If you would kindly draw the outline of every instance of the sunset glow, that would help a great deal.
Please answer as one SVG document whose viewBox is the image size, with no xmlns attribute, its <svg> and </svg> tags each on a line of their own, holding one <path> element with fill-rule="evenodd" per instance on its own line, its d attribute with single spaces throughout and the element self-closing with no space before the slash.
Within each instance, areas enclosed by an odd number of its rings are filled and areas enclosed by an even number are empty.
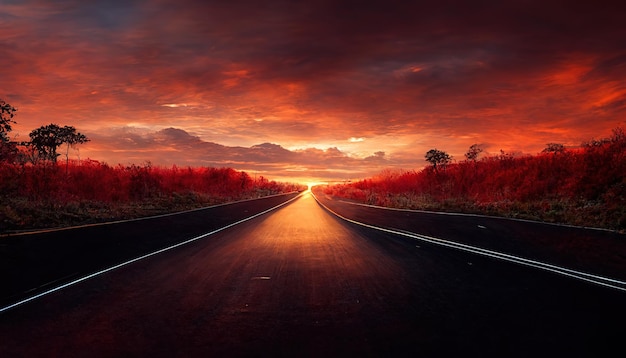
<svg viewBox="0 0 626 358">
<path fill-rule="evenodd" d="M 575 147 L 588 140 L 609 135 L 613 127 L 626 126 L 626 12 L 623 5 L 583 4 L 561 1 L 466 2 L 370 1 L 354 5 L 340 1 L 293 2 L 289 1 L 81 1 L 26 0 L 0 3 L 0 65 L 4 73 L 0 98 L 18 108 L 12 137 L 26 141 L 30 130 L 49 123 L 73 126 L 92 140 L 71 155 L 122 165 L 149 162 L 155 165 L 230 167 L 274 179 L 307 182 L 348 180 L 373 175 L 387 168 L 418 169 L 426 165 L 423 154 L 431 148 L 443 149 L 460 161 L 470 144 L 481 144 L 485 155 L 507 152 L 537 154 L 550 142 Z"/>
</svg>

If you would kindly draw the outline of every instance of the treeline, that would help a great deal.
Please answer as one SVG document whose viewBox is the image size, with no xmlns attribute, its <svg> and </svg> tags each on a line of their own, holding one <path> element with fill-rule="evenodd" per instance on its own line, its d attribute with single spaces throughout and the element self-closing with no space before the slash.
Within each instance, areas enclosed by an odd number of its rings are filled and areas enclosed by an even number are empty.
<svg viewBox="0 0 626 358">
<path fill-rule="evenodd" d="M 30 141 L 12 141 L 9 134 L 12 130 L 12 125 L 16 123 L 14 118 L 18 109 L 0 99 L 0 162 L 9 163 L 17 163 L 24 164 L 28 163 L 37 164 L 41 162 L 48 162 L 56 164 L 57 159 L 60 155 L 57 151 L 59 147 L 65 146 L 65 150 L 66 166 L 69 166 L 69 151 L 70 147 L 75 147 L 79 144 L 83 144 L 90 141 L 86 136 L 80 133 L 72 126 L 60 126 L 53 123 L 34 129 L 29 133 Z"/>
<path fill-rule="evenodd" d="M 418 171 L 385 171 L 372 178 L 348 184 L 331 186 L 326 189 L 326 193 L 375 205 L 403 208 L 481 213 L 622 230 L 626 230 L 626 136 L 621 128 L 616 128 L 610 137 L 583 143 L 580 147 L 568 149 L 561 145 L 550 142 L 542 153 L 532 156 L 516 156 L 502 152 L 498 155 L 478 159 L 479 149 L 475 146 L 470 147 L 465 161 L 451 164 L 451 158 L 431 150 L 427 154 L 425 159 L 433 165 Z"/>
<path fill-rule="evenodd" d="M 77 132 L 74 127 L 52 124 L 33 130 L 30 134 L 31 141 L 18 143 L 10 140 L 9 134 L 14 123 L 15 108 L 0 99 L 0 234 L 15 230 L 66 226 L 131 218 L 164 213 L 306 189 L 303 185 L 271 181 L 261 176 L 252 178 L 248 173 L 231 168 L 193 167 L 180 168 L 175 166 L 168 168 L 156 167 L 148 163 L 142 165 L 114 166 L 93 160 L 74 161 L 69 159 L 69 148 L 89 141 L 87 137 Z M 64 148 L 65 160 L 62 166 L 57 163 L 58 148 Z"/>
</svg>

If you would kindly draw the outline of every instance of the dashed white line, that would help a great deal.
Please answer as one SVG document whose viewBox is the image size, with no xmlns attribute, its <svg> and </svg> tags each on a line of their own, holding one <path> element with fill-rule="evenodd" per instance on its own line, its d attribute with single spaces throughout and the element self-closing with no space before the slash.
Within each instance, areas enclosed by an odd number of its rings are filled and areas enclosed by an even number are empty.
<svg viewBox="0 0 626 358">
<path fill-rule="evenodd" d="M 319 204 L 332 214 L 348 222 L 372 229 L 406 237 L 417 240 L 476 254 L 540 269 L 584 281 L 611 288 L 626 292 L 626 282 L 619 280 L 574 270 L 550 264 L 511 255 L 455 242 L 424 235 L 414 233 L 401 230 L 380 227 L 368 224 L 347 218 L 337 213 L 322 203 L 312 194 Z"/>
<path fill-rule="evenodd" d="M 590 230 L 610 232 L 616 232 L 615 230 L 603 228 L 573 225 L 561 223 L 554 223 L 534 220 L 508 217 L 495 216 L 480 214 L 476 214 L 453 212 L 432 211 L 411 209 L 394 208 L 348 201 L 346 200 L 337 200 L 340 202 L 348 204 L 383 210 L 404 212 L 428 214 L 448 216 L 457 216 L 472 217 L 512 221 L 533 223 L 545 225 L 564 227 L 576 228 Z"/>
</svg>

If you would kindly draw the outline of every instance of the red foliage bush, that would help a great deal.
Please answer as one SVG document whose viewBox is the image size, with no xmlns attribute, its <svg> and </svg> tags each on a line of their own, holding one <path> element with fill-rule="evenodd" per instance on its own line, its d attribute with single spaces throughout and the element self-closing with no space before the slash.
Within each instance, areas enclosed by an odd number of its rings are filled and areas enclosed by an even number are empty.
<svg viewBox="0 0 626 358">
<path fill-rule="evenodd" d="M 179 168 L 175 166 L 170 168 L 154 167 L 150 164 L 113 167 L 95 160 L 84 160 L 80 162 L 71 162 L 66 166 L 48 162 L 36 164 L 0 162 L 0 233 L 9 229 L 73 225 L 88 222 L 127 218 L 191 208 L 306 189 L 303 185 L 270 181 L 262 177 L 258 180 L 252 179 L 247 173 L 229 168 Z"/>
<path fill-rule="evenodd" d="M 430 166 L 419 171 L 399 172 L 387 170 L 374 177 L 347 184 L 328 187 L 325 192 L 333 195 L 378 205 L 420 209 L 445 209 L 477 212 L 494 211 L 510 215 L 523 214 L 527 217 L 589 225 L 603 226 L 623 230 L 626 226 L 626 137 L 621 129 L 615 129 L 612 138 L 587 143 L 579 148 L 530 156 L 515 157 L 504 155 L 484 158 L 478 161 L 466 161 L 448 165 L 436 171 Z M 555 214 L 565 206 L 575 215 L 584 217 L 568 217 L 564 215 L 554 218 L 549 218 L 542 214 L 550 213 Z M 580 209 L 595 207 L 593 211 Z M 503 207 L 509 212 L 501 212 Z"/>
<path fill-rule="evenodd" d="M 123 202 L 158 197 L 166 197 L 176 193 L 186 193 L 191 192 L 205 194 L 225 199 L 235 199 L 274 194 L 304 189 L 301 185 L 271 181 L 262 178 L 255 181 L 245 172 L 237 171 L 231 168 L 211 168 L 207 167 L 195 168 L 179 168 L 175 166 L 171 168 L 154 167 L 148 164 L 142 166 L 134 165 L 125 167 L 120 165 L 114 167 L 92 160 L 78 162 L 71 162 L 68 168 L 48 163 L 40 165 L 18 165 L 4 163 L 0 164 L 0 179 L 2 183 L 0 190 L 0 197 L 23 197 L 32 200 L 66 201 L 77 200 L 92 200 L 106 202 Z"/>
</svg>

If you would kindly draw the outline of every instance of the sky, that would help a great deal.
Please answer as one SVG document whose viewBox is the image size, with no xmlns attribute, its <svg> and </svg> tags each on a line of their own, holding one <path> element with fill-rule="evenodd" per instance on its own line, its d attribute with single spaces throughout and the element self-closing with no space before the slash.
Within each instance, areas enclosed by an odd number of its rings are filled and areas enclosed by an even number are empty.
<svg viewBox="0 0 626 358">
<path fill-rule="evenodd" d="M 116 165 L 152 163 L 161 166 L 226 166 L 274 179 L 298 181 L 359 179 L 389 169 L 418 170 L 426 165 L 424 154 L 434 148 L 446 151 L 459 162 L 471 144 L 479 144 L 487 156 L 501 153 L 538 154 L 549 142 L 578 147 L 584 141 L 609 136 L 613 128 L 626 126 L 626 6 L 614 1 L 418 1 L 276 1 L 236 0 L 222 1 L 176 0 L 137 1 L 131 0 L 0 0 L 0 98 L 18 108 L 12 137 L 26 141 L 31 130 L 50 123 L 73 126 L 92 140 L 71 153 L 76 158 L 88 158 Z"/>
</svg>

